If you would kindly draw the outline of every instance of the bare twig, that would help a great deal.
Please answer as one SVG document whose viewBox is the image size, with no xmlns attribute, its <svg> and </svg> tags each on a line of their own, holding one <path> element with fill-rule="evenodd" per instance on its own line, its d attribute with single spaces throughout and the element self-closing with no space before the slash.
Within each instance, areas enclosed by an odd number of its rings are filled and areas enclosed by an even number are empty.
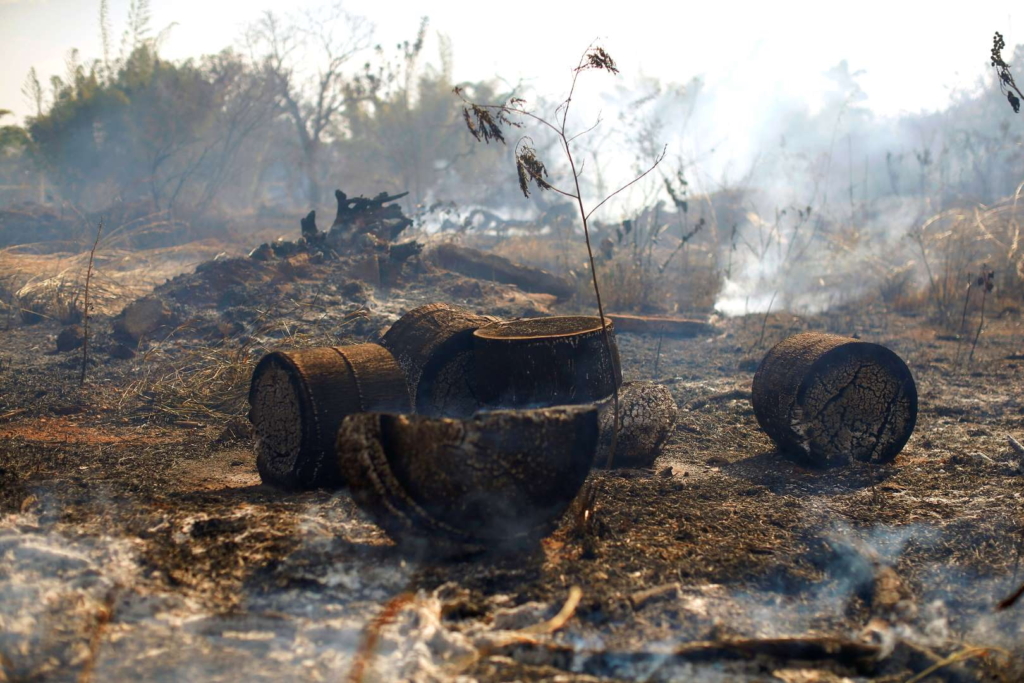
<svg viewBox="0 0 1024 683">
<path fill-rule="evenodd" d="M 349 683 L 360 683 L 363 679 L 365 671 L 371 661 L 382 631 L 388 624 L 392 622 L 404 606 L 410 603 L 416 596 L 412 593 L 405 592 L 398 595 L 388 601 L 381 612 L 368 625 L 348 676 Z"/>
<path fill-rule="evenodd" d="M 958 651 L 936 663 L 932 666 L 919 673 L 906 681 L 906 683 L 918 683 L 926 679 L 936 672 L 946 667 L 961 661 L 977 657 L 986 657 L 991 651 L 1000 651 L 996 648 L 980 647 L 967 647 L 962 650 Z M 1001 651 L 1005 655 L 1005 651 Z"/>
<path fill-rule="evenodd" d="M 1012 594 L 998 603 L 996 607 L 996 611 L 1001 611 L 1012 607 L 1024 594 L 1024 584 L 1023 584 L 1015 590 Z"/>
<path fill-rule="evenodd" d="M 582 598 L 583 593 L 581 588 L 575 585 L 570 588 L 569 594 L 564 604 L 559 613 L 547 621 L 521 629 L 518 633 L 534 635 L 541 635 L 554 633 L 564 627 L 572 618 Z"/>
<path fill-rule="evenodd" d="M 968 273 L 968 283 L 965 295 L 961 321 L 958 333 L 957 351 L 954 363 L 954 369 L 958 366 L 961 353 L 964 329 L 966 321 L 967 309 L 971 291 L 973 286 L 973 274 Z"/>
</svg>

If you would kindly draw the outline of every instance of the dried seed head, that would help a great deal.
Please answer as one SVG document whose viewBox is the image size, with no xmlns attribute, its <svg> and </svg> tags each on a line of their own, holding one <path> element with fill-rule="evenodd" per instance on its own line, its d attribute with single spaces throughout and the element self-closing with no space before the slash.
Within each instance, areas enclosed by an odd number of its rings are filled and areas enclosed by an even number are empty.
<svg viewBox="0 0 1024 683">
<path fill-rule="evenodd" d="M 1010 105 L 1016 114 L 1020 112 L 1021 103 L 1018 95 L 1022 93 L 1016 85 L 1010 70 L 1010 66 L 1002 57 L 1001 52 L 1005 45 L 1005 41 L 1001 33 L 995 32 L 993 40 L 993 46 L 991 52 L 991 65 L 996 69 L 1000 90 L 1005 94 Z"/>
<path fill-rule="evenodd" d="M 544 179 L 548 175 L 544 164 L 537 157 L 534 149 L 522 141 L 516 151 L 516 158 L 517 172 L 520 188 L 525 197 L 529 197 L 529 185 L 532 180 L 541 190 L 551 189 L 552 185 Z"/>
<path fill-rule="evenodd" d="M 516 97 L 503 105 L 478 105 L 467 100 L 464 95 L 464 89 L 457 85 L 454 89 L 455 94 L 462 98 L 465 104 L 463 108 L 463 117 L 469 131 L 477 141 L 483 141 L 487 143 L 494 140 L 504 144 L 506 141 L 501 126 L 519 128 L 521 124 L 511 119 L 508 114 L 514 111 L 514 107 L 524 101 Z"/>
<path fill-rule="evenodd" d="M 619 71 L 612 57 L 601 47 L 592 47 L 586 53 L 582 65 L 577 68 L 577 71 L 592 69 L 599 69 L 608 71 L 617 75 Z"/>
</svg>

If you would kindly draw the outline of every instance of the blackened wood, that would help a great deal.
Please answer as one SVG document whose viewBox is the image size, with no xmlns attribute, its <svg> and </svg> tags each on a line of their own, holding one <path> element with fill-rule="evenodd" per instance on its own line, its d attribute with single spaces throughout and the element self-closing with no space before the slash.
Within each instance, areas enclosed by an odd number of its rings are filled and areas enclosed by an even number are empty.
<svg viewBox="0 0 1024 683">
<path fill-rule="evenodd" d="M 413 221 L 404 216 L 399 205 L 387 203 L 406 197 L 407 192 L 391 195 L 383 192 L 371 199 L 363 197 L 348 198 L 346 194 L 340 190 L 336 190 L 337 211 L 335 219 L 329 232 L 331 237 L 342 241 L 350 240 L 359 235 L 368 232 L 387 242 L 393 242 L 403 230 L 412 225 Z"/>
<path fill-rule="evenodd" d="M 597 410 L 591 406 L 565 406 L 535 410 L 483 412 L 467 420 L 367 413 L 347 416 L 338 432 L 337 460 L 355 500 L 387 533 L 400 542 L 430 538 L 481 550 L 532 544 L 554 529 L 584 482 L 594 457 L 597 441 Z"/>
<path fill-rule="evenodd" d="M 818 333 L 802 333 L 786 339 L 771 349 L 762 362 L 753 380 L 752 403 L 758 422 L 781 450 L 794 455 L 805 463 L 820 466 L 841 465 L 853 460 L 877 463 L 889 462 L 899 453 L 913 432 L 917 414 L 917 389 L 909 368 L 895 353 L 883 346 L 850 338 Z"/>
<path fill-rule="evenodd" d="M 609 396 L 621 382 L 621 371 L 613 324 L 607 319 L 611 356 L 605 343 L 599 318 L 595 316 L 555 316 L 494 323 L 473 332 L 477 394 L 487 405 L 515 408 L 589 403 Z"/>
<path fill-rule="evenodd" d="M 666 387 L 650 381 L 624 382 L 619 391 L 620 422 L 613 464 L 615 468 L 638 467 L 651 467 L 674 430 L 677 416 L 677 406 L 670 392 Z M 614 422 L 614 403 L 611 397 L 598 402 L 600 438 L 595 466 L 604 467 L 613 438 Z"/>
<path fill-rule="evenodd" d="M 476 395 L 472 352 L 474 330 L 497 321 L 494 317 L 477 315 L 463 309 L 443 303 L 433 303 L 409 311 L 393 324 L 380 343 L 391 352 L 406 375 L 416 412 L 425 415 L 459 417 L 469 416 L 481 405 Z"/>
<path fill-rule="evenodd" d="M 257 466 L 264 483 L 293 488 L 311 488 L 321 486 L 336 486 L 342 483 L 333 457 L 334 441 L 338 427 L 345 415 L 370 410 L 409 411 L 410 401 L 404 375 L 391 354 L 385 348 L 372 344 L 358 345 L 275 352 L 264 357 L 254 371 L 249 395 L 250 409 L 249 417 L 254 427 Z"/>
</svg>

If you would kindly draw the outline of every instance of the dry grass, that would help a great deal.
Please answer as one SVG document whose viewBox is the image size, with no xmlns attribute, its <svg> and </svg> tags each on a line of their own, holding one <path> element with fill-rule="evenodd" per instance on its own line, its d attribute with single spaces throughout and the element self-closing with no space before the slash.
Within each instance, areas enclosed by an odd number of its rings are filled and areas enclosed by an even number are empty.
<svg viewBox="0 0 1024 683">
<path fill-rule="evenodd" d="M 716 252 L 709 240 L 688 245 L 672 257 L 664 271 L 659 268 L 673 253 L 672 243 L 653 246 L 649 257 L 637 258 L 630 249 L 614 250 L 611 258 L 601 257 L 598 262 L 598 272 L 607 309 L 613 312 L 676 312 L 703 313 L 712 309 L 722 282 Z M 556 274 L 575 278 L 578 286 L 577 301 L 588 302 L 593 297 L 585 248 L 576 240 L 569 241 L 558 235 L 509 236 L 493 246 L 493 251 L 514 261 L 546 269 Z"/>
<path fill-rule="evenodd" d="M 274 316 L 268 315 L 254 323 L 252 332 L 239 340 L 225 339 L 214 342 L 181 341 L 187 331 L 187 326 L 183 326 L 165 340 L 154 344 L 135 360 L 137 376 L 124 390 L 119 405 L 121 409 L 140 402 L 151 411 L 177 421 L 207 421 L 222 422 L 245 414 L 252 371 L 261 357 L 271 351 L 339 345 L 343 341 L 325 329 L 308 334 L 291 333 L 283 339 L 267 336 L 270 332 L 281 329 L 283 324 Z M 365 311 L 357 310 L 332 323 L 333 332 L 366 315 Z"/>
<path fill-rule="evenodd" d="M 973 310 L 980 304 L 981 291 L 969 292 L 970 284 L 984 271 L 995 270 L 995 297 L 1019 301 L 1024 292 L 1024 247 L 1022 243 L 1021 220 L 1024 216 L 1024 205 L 1020 202 L 1024 184 L 1011 197 L 995 205 L 952 209 L 934 215 L 909 234 L 919 253 L 928 278 L 927 301 L 937 322 L 950 329 L 958 330 L 962 326 L 965 303 Z"/>
<path fill-rule="evenodd" d="M 83 297 L 90 252 L 68 253 L 41 253 L 40 245 L 21 245 L 0 250 L 0 272 L 4 272 L 3 288 L 9 292 L 6 305 L 14 305 L 16 314 L 22 311 L 31 318 L 53 318 L 63 323 L 76 322 L 81 316 L 80 303 Z M 103 239 L 97 249 L 90 288 L 90 307 L 94 312 L 110 315 L 117 313 L 125 304 L 151 291 L 153 287 L 221 253 L 229 253 L 238 249 L 217 241 L 207 241 L 160 249 L 136 251 L 106 246 Z"/>
</svg>

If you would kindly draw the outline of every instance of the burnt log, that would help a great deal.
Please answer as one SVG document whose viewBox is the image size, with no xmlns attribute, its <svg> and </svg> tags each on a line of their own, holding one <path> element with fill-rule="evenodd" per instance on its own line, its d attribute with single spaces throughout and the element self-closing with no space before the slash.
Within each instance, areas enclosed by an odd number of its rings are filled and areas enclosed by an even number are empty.
<svg viewBox="0 0 1024 683">
<path fill-rule="evenodd" d="M 439 267 L 470 277 L 515 285 L 525 292 L 551 294 L 561 298 L 572 297 L 576 291 L 576 285 L 570 280 L 541 269 L 515 263 L 505 257 L 450 243 L 445 243 L 435 248 L 432 253 L 432 259 Z"/>
<path fill-rule="evenodd" d="M 854 460 L 875 463 L 888 463 L 899 453 L 913 432 L 917 414 L 917 390 L 912 374 L 901 358 L 884 346 L 841 336 L 804 332 L 784 340 L 770 350 L 755 374 L 752 391 L 752 403 L 758 423 L 781 450 L 808 464 L 819 466 L 842 465 Z"/>
<path fill-rule="evenodd" d="M 382 345 L 391 352 L 406 375 L 415 410 L 419 414 L 435 416 L 464 417 L 470 415 L 480 407 L 475 381 L 472 332 L 483 326 L 496 322 L 494 317 L 477 315 L 445 303 L 433 303 L 409 311 L 393 324 L 381 341 Z"/>
<path fill-rule="evenodd" d="M 619 333 L 647 334 L 684 338 L 712 334 L 715 330 L 714 326 L 705 321 L 672 317 L 648 316 L 621 314 L 608 314 L 609 318 L 614 322 Z"/>
<path fill-rule="evenodd" d="M 613 467 L 619 468 L 650 467 L 660 453 L 665 443 L 672 434 L 677 419 L 677 406 L 669 390 L 663 386 L 649 381 L 625 382 L 619 390 L 619 425 L 614 454 Z M 595 466 L 602 467 L 606 462 L 613 438 L 615 424 L 614 403 L 610 397 L 599 402 L 599 441 Z"/>
<path fill-rule="evenodd" d="M 492 323 L 473 332 L 477 395 L 487 405 L 515 408 L 589 403 L 610 396 L 622 381 L 618 350 L 615 341 L 613 323 L 605 318 L 611 349 L 610 357 L 606 347 L 600 319 L 595 316 L 556 316 Z"/>
<path fill-rule="evenodd" d="M 253 426 L 257 467 L 264 483 L 289 488 L 305 489 L 342 484 L 333 454 L 335 436 L 342 419 L 349 414 L 365 411 L 409 411 L 410 403 L 404 375 L 395 360 L 387 350 L 375 344 L 360 345 L 273 352 L 263 357 L 253 372 L 249 396 L 249 419 Z"/>
<path fill-rule="evenodd" d="M 433 550 L 479 551 L 531 546 L 554 529 L 585 481 L 593 459 L 597 441 L 597 410 L 590 406 L 482 413 L 466 420 L 366 413 L 347 417 L 338 432 L 337 453 L 339 467 L 350 488 L 354 501 L 397 542 L 414 544 L 428 539 Z"/>
</svg>

